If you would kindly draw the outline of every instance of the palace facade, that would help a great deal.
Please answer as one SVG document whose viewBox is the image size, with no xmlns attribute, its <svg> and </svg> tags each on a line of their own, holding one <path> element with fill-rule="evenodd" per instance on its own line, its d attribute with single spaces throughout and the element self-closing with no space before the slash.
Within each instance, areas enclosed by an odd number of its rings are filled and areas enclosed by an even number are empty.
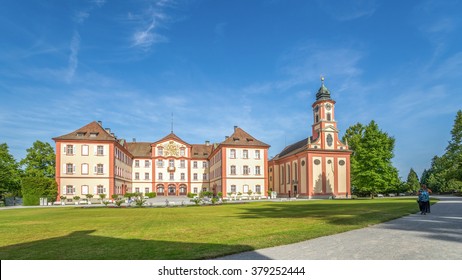
<svg viewBox="0 0 462 280">
<path fill-rule="evenodd" d="M 128 142 L 115 136 L 109 128 L 104 128 L 101 122 L 92 122 L 68 134 L 53 138 L 56 144 L 56 180 L 58 184 L 58 197 L 63 196 L 70 200 L 74 196 L 96 195 L 105 194 L 108 199 L 114 195 L 123 195 L 128 192 L 147 193 L 154 192 L 159 196 L 181 196 L 190 193 L 198 194 L 202 191 L 221 192 L 224 197 L 237 194 L 256 193 L 266 197 L 268 190 L 275 191 L 280 196 L 313 198 L 312 197 L 347 196 L 351 194 L 350 185 L 350 151 L 347 144 L 340 142 L 335 113 L 335 103 L 323 82 L 316 95 L 316 99 L 312 106 L 313 123 L 311 129 L 312 136 L 306 138 L 286 147 L 272 159 L 268 160 L 269 145 L 255 138 L 239 127 L 235 126 L 233 133 L 220 143 L 189 144 L 172 132 L 160 140 L 149 142 Z"/>
<path fill-rule="evenodd" d="M 58 184 L 58 197 L 65 196 L 70 200 L 74 195 L 83 198 L 88 194 L 99 195 L 104 193 L 109 200 L 114 195 L 123 195 L 128 192 L 146 193 L 155 192 L 159 196 L 180 196 L 203 191 L 210 191 L 216 194 L 221 191 L 225 197 L 232 193 L 246 193 L 250 191 L 266 195 L 268 183 L 267 162 L 269 145 L 265 144 L 238 127 L 234 126 L 234 132 L 222 142 L 211 144 L 208 140 L 203 144 L 190 144 L 183 140 L 172 132 L 160 140 L 153 142 L 128 142 L 123 139 L 118 139 L 109 128 L 103 128 L 102 123 L 94 121 L 68 134 L 53 138 L 56 144 L 56 180 Z"/>
</svg>

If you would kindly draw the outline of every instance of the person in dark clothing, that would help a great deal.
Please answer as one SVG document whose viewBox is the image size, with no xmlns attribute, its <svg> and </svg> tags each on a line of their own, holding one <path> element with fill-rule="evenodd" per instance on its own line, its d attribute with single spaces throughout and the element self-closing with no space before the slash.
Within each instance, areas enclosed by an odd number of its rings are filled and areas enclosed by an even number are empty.
<svg viewBox="0 0 462 280">
<path fill-rule="evenodd" d="M 426 215 L 427 212 L 428 214 L 430 210 L 429 207 L 429 193 L 426 185 L 423 184 L 418 192 L 418 197 L 419 207 L 421 214 L 422 215 Z"/>
</svg>

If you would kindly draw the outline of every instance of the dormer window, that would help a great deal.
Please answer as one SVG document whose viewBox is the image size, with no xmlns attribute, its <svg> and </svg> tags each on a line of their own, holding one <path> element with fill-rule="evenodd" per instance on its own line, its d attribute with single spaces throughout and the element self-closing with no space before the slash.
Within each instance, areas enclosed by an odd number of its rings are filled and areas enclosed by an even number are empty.
<svg viewBox="0 0 462 280">
<path fill-rule="evenodd" d="M 84 135 L 87 133 L 84 132 L 77 132 L 77 136 L 80 137 L 86 136 Z"/>
<path fill-rule="evenodd" d="M 94 137 L 93 138 L 98 136 L 99 133 L 97 132 L 91 132 L 90 135 L 90 137 Z"/>
</svg>

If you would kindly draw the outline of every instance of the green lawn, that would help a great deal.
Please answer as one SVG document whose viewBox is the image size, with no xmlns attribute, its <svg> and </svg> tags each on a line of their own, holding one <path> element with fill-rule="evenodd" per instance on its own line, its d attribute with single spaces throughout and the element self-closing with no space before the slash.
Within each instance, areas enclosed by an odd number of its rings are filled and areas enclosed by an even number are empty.
<svg viewBox="0 0 462 280">
<path fill-rule="evenodd" d="M 0 211 L 0 259 L 154 259 L 206 259 L 234 253 L 272 246 L 287 244 L 359 228 L 393 219 L 419 211 L 415 199 L 390 199 L 358 200 L 327 200 L 233 204 L 213 206 L 165 208 L 82 208 L 62 207 L 4 210 Z"/>
</svg>

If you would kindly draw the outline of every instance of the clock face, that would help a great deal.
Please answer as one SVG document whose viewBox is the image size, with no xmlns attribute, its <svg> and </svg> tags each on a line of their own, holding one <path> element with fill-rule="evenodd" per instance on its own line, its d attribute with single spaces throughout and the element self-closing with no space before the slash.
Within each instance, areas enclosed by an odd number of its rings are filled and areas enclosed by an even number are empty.
<svg viewBox="0 0 462 280">
<path fill-rule="evenodd" d="M 325 106 L 325 107 L 329 112 L 332 108 L 332 105 L 329 103 L 328 102 Z"/>
</svg>

